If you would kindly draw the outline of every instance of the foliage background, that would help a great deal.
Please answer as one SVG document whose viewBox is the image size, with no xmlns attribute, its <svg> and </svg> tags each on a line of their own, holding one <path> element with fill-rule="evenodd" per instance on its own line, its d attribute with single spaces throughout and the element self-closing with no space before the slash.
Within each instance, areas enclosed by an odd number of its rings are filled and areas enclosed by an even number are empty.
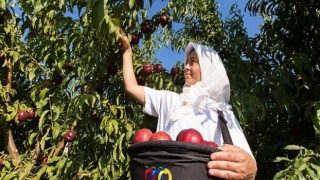
<svg viewBox="0 0 320 180">
<path fill-rule="evenodd" d="M 154 14 L 149 14 L 153 1 L 83 0 L 2 0 L 0 4 L 0 35 L 1 65 L 0 76 L 1 80 L 0 127 L 0 175 L 1 179 L 72 179 L 129 179 L 130 175 L 128 170 L 129 158 L 126 151 L 133 133 L 141 127 L 148 127 L 155 131 L 156 119 L 145 115 L 141 112 L 141 106 L 124 92 L 121 71 L 121 51 L 118 39 L 121 29 L 129 35 L 134 32 L 140 35 L 140 45 L 133 45 L 135 71 L 140 82 L 149 87 L 180 92 L 183 83 L 182 66 L 178 61 L 176 65 L 181 69 L 180 74 L 172 78 L 170 74 L 170 69 L 147 76 L 142 73 L 142 65 L 148 62 L 155 64 L 154 56 L 156 49 L 170 44 L 173 49 L 179 51 L 190 41 L 199 42 L 212 47 L 218 51 L 224 62 L 231 82 L 232 92 L 231 104 L 241 124 L 258 163 L 257 179 L 313 179 L 320 176 L 319 157 L 320 107 L 319 56 L 320 2 L 313 0 L 276 1 L 248 0 L 247 9 L 252 15 L 258 15 L 264 18 L 260 33 L 253 37 L 249 37 L 244 27 L 243 16 L 235 4 L 231 9 L 228 18 L 223 22 L 216 2 L 207 0 L 177 0 L 167 1 L 167 6 Z M 32 109 L 36 109 L 36 117 L 22 122 L 17 118 L 18 111 L 26 111 Z M 152 33 L 143 35 L 140 31 L 140 24 L 145 21 L 152 22 Z M 72 143 L 63 141 L 64 132 L 71 129 L 76 131 L 76 139 Z M 163 27 L 159 23 L 160 14 L 166 14 L 169 18 L 169 24 Z M 172 29 L 174 23 L 182 24 L 182 29 Z M 17 17 L 16 6 L 21 9 L 22 15 Z M 48 162 L 42 163 L 43 157 L 48 157 Z"/>
</svg>

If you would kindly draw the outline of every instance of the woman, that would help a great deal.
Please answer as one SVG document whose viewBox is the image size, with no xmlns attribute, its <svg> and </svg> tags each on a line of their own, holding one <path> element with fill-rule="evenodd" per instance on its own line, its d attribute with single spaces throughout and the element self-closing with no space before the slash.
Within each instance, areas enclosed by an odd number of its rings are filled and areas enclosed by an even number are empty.
<svg viewBox="0 0 320 180">
<path fill-rule="evenodd" d="M 143 110 L 147 114 L 158 117 L 157 131 L 165 131 L 174 139 L 180 131 L 191 127 L 196 129 L 201 133 L 205 140 L 211 140 L 222 146 L 218 148 L 224 151 L 213 153 L 210 155 L 211 160 L 207 165 L 209 175 L 221 178 L 230 179 L 253 179 L 257 170 L 256 164 L 249 146 L 240 126 L 231 109 L 231 106 L 227 104 L 230 97 L 230 90 L 229 81 L 225 70 L 221 60 L 217 53 L 210 48 L 193 43 L 189 43 L 185 51 L 184 75 L 185 79 L 185 83 L 182 94 L 169 91 L 161 91 L 138 85 L 134 73 L 132 59 L 132 52 L 128 38 L 122 35 L 120 38 L 123 48 L 123 75 L 125 88 L 127 93 L 144 105 Z M 228 123 L 228 128 L 234 145 L 223 144 L 223 140 L 221 135 L 221 131 L 218 125 L 218 111 L 222 111 Z"/>
</svg>

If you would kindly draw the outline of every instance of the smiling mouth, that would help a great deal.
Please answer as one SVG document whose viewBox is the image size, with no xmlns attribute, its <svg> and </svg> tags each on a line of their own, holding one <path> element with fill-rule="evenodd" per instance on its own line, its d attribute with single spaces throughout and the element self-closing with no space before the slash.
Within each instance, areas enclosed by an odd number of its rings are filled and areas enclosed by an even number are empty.
<svg viewBox="0 0 320 180">
<path fill-rule="evenodd" d="M 185 74 L 184 76 L 185 78 L 190 77 L 192 76 L 189 74 Z"/>
</svg>

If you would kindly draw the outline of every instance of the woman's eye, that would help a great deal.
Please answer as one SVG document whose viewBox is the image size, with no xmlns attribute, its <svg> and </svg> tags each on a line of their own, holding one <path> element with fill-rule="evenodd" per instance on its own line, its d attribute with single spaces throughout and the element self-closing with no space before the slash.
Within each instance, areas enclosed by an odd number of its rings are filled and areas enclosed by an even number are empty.
<svg viewBox="0 0 320 180">
<path fill-rule="evenodd" d="M 191 61 L 191 65 L 192 64 L 199 62 L 195 59 L 192 59 Z"/>
</svg>

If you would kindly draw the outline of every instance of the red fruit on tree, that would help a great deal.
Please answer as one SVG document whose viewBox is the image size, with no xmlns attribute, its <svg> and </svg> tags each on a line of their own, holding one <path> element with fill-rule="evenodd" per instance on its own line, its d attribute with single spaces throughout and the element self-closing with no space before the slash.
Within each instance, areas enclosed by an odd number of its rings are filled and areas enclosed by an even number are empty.
<svg viewBox="0 0 320 180">
<path fill-rule="evenodd" d="M 189 129 L 183 130 L 179 133 L 177 137 L 177 141 L 181 141 L 195 143 L 202 144 L 203 142 L 203 138 L 200 132 L 195 129 L 191 128 Z"/>
<path fill-rule="evenodd" d="M 162 25 L 162 27 L 166 26 L 168 23 L 168 17 L 165 15 L 161 15 L 159 20 L 161 25 Z"/>
<path fill-rule="evenodd" d="M 150 141 L 161 141 L 165 140 L 168 141 L 172 141 L 172 139 L 169 134 L 163 131 L 158 131 L 156 132 L 151 136 Z"/>
<path fill-rule="evenodd" d="M 76 135 L 75 131 L 71 130 L 70 130 L 66 132 L 64 136 L 64 140 L 67 142 L 73 142 L 75 140 L 76 136 Z"/>
<path fill-rule="evenodd" d="M 153 70 L 153 66 L 151 64 L 147 63 L 148 64 L 144 64 L 143 67 L 143 71 L 146 76 L 150 75 L 151 74 Z"/>
<path fill-rule="evenodd" d="M 140 38 L 138 37 L 140 36 L 134 33 L 132 33 L 131 36 L 131 43 L 136 45 L 137 43 L 138 45 Z"/>
<path fill-rule="evenodd" d="M 28 117 L 28 113 L 25 111 L 19 111 L 18 114 L 18 120 L 21 122 L 25 121 Z"/>
<path fill-rule="evenodd" d="M 133 144 L 134 143 L 138 143 L 145 142 L 149 141 L 151 137 L 153 134 L 151 130 L 147 128 L 143 128 L 139 130 L 134 134 L 134 135 L 132 139 Z"/>
<path fill-rule="evenodd" d="M 170 75 L 173 77 L 179 73 L 179 69 L 174 65 L 171 70 Z"/>
<path fill-rule="evenodd" d="M 162 64 L 157 64 L 154 66 L 154 70 L 159 73 L 163 71 L 163 67 Z"/>
<path fill-rule="evenodd" d="M 219 146 L 214 142 L 212 141 L 203 140 L 203 144 L 209 146 L 216 148 Z"/>
<path fill-rule="evenodd" d="M 0 169 L 1 171 L 4 167 L 3 159 L 0 158 Z"/>
<path fill-rule="evenodd" d="M 48 156 L 44 156 L 41 161 L 42 164 L 46 164 L 48 159 Z"/>
<path fill-rule="evenodd" d="M 27 111 L 28 117 L 28 118 L 33 119 L 35 117 L 35 113 L 34 109 L 31 109 Z"/>
<path fill-rule="evenodd" d="M 66 64 L 65 67 L 67 70 L 72 70 L 73 68 L 73 63 L 70 62 Z"/>
<path fill-rule="evenodd" d="M 140 28 L 141 32 L 145 34 L 149 33 L 149 28 L 147 24 L 145 23 L 141 23 Z"/>
<path fill-rule="evenodd" d="M 138 75 L 136 75 L 136 78 L 138 85 L 144 85 L 144 81 L 142 77 Z"/>
<path fill-rule="evenodd" d="M 140 29 L 142 33 L 147 35 L 151 33 L 152 31 L 152 22 L 147 20 L 147 21 L 142 22 L 140 25 Z"/>
</svg>

